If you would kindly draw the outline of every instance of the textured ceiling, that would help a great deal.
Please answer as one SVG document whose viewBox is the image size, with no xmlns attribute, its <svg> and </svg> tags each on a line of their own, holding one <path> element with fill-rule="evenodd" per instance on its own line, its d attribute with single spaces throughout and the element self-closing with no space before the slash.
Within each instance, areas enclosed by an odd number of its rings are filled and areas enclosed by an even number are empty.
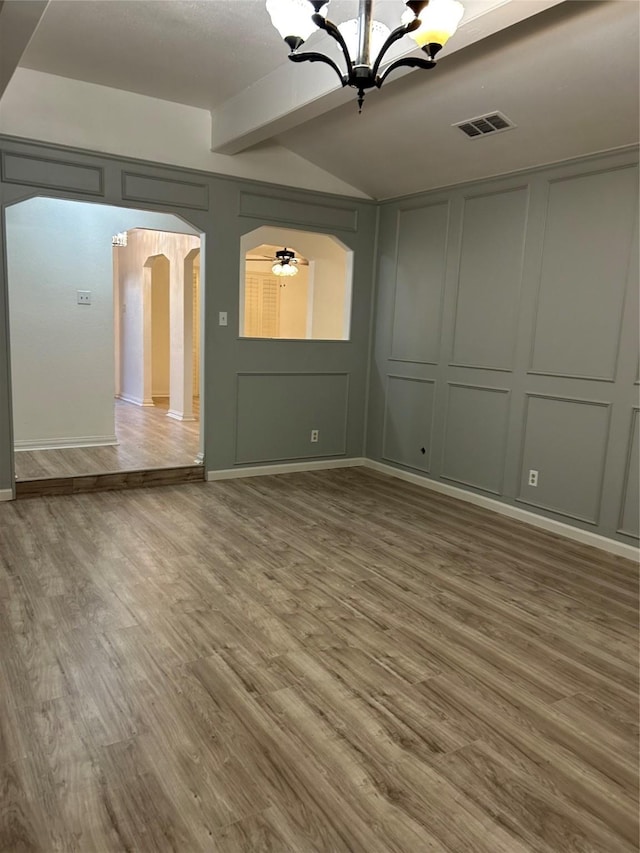
<svg viewBox="0 0 640 853">
<path fill-rule="evenodd" d="M 274 49 L 273 33 L 263 0 L 90 0 L 51 0 L 41 24 L 21 60 L 24 67 L 208 109 L 213 108 L 286 60 L 286 56 Z M 275 47 L 282 47 L 276 32 Z"/>
</svg>

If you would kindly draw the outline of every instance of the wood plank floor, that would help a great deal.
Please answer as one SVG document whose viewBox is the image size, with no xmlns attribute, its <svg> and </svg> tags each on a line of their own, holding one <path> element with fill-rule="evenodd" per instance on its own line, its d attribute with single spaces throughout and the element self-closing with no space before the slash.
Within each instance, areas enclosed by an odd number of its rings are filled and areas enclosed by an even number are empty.
<svg viewBox="0 0 640 853">
<path fill-rule="evenodd" d="M 114 473 L 126 471 L 188 466 L 193 465 L 199 451 L 199 421 L 181 422 L 167 417 L 168 399 L 156 397 L 156 405 L 152 407 L 142 407 L 120 400 L 115 400 L 115 425 L 119 445 L 107 447 L 67 448 L 58 450 L 22 451 L 15 452 L 15 471 L 17 480 L 31 480 Z M 195 415 L 199 418 L 199 407 L 197 399 L 194 403 Z"/>
<path fill-rule="evenodd" d="M 0 851 L 181 851 L 332 853 L 630 853 L 637 850 L 638 638 L 637 565 L 470 506 L 369 472 L 347 469 L 149 490 L 37 499 L 0 506 Z"/>
</svg>

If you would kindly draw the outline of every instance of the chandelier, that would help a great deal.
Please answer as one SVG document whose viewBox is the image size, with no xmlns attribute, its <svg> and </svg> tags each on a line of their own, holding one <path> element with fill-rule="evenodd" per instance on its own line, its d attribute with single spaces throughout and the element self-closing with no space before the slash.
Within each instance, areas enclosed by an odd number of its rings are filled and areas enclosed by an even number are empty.
<svg viewBox="0 0 640 853">
<path fill-rule="evenodd" d="M 298 266 L 298 262 L 293 251 L 289 250 L 285 247 L 284 249 L 275 252 L 276 259 L 272 267 L 272 271 L 275 275 L 284 277 L 297 275 L 299 271 Z"/>
<path fill-rule="evenodd" d="M 119 232 L 112 236 L 112 247 L 127 247 L 127 232 Z"/>
<path fill-rule="evenodd" d="M 456 0 L 408 0 L 400 24 L 392 31 L 383 24 L 373 19 L 373 0 L 359 0 L 358 17 L 337 26 L 326 18 L 329 0 L 265 0 L 273 24 L 290 48 L 289 59 L 294 62 L 321 62 L 332 67 L 337 74 L 343 87 L 350 86 L 357 90 L 359 110 L 361 112 L 366 90 L 376 87 L 380 88 L 390 73 L 401 67 L 432 69 L 435 65 L 435 56 L 455 32 L 464 11 L 462 4 Z M 336 41 L 345 61 L 346 74 L 333 59 L 320 52 L 297 52 L 313 32 L 318 29 L 323 30 Z M 423 51 L 424 56 L 408 56 L 398 59 L 387 66 L 383 73 L 378 73 L 389 47 L 408 34 Z"/>
</svg>

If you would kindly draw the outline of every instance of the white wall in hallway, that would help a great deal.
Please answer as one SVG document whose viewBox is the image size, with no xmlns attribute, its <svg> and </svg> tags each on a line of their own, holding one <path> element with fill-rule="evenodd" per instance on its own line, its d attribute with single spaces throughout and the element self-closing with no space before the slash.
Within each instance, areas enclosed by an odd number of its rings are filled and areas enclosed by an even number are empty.
<svg viewBox="0 0 640 853">
<path fill-rule="evenodd" d="M 14 431 L 15 447 L 74 446 L 114 442 L 114 395 L 115 391 L 113 278 L 111 236 L 118 232 L 139 227 L 196 233 L 176 216 L 56 199 L 34 198 L 6 209 Z M 77 290 L 91 290 L 91 305 L 77 305 Z"/>
</svg>

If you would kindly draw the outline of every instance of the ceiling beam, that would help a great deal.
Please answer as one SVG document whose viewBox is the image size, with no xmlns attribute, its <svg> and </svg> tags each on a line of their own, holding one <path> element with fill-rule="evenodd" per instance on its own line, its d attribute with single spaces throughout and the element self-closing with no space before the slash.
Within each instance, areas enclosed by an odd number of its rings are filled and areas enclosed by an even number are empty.
<svg viewBox="0 0 640 853">
<path fill-rule="evenodd" d="M 318 63 L 293 66 L 287 62 L 211 112 L 212 130 L 211 151 L 224 154 L 236 154 L 352 100 L 356 111 L 354 90 L 340 88 L 333 70 Z M 482 0 L 475 4 L 475 13 L 464 19 L 458 31 L 439 56 L 445 57 L 565 0 Z M 406 44 L 389 52 L 388 62 L 413 52 L 415 48 Z M 402 68 L 395 77 L 417 71 Z M 375 106 L 369 102 L 364 108 Z"/>
<path fill-rule="evenodd" d="M 0 96 L 1 98 L 12 77 L 28 44 L 36 30 L 48 4 L 48 0 L 4 0 L 0 5 Z"/>
</svg>

